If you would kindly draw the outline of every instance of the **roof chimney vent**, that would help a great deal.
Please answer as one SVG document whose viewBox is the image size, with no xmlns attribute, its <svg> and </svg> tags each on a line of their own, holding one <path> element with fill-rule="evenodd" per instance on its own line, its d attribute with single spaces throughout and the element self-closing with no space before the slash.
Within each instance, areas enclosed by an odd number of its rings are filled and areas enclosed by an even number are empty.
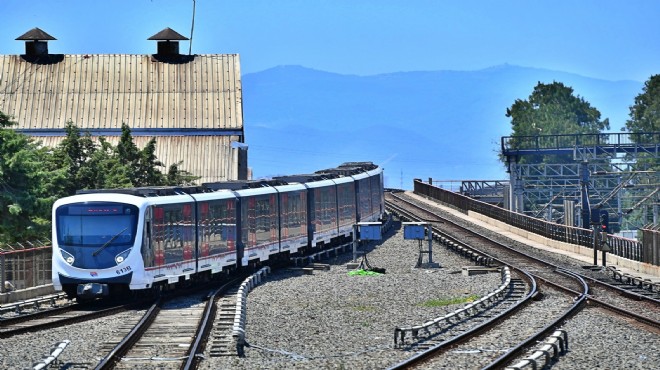
<svg viewBox="0 0 660 370">
<path fill-rule="evenodd" d="M 30 56 L 43 56 L 48 55 L 48 50 L 47 41 L 50 40 L 56 40 L 56 39 L 42 30 L 38 28 L 34 28 L 15 39 L 17 40 L 22 40 L 26 41 L 25 46 L 25 55 Z"/>
<path fill-rule="evenodd" d="M 189 40 L 187 37 L 183 36 L 175 31 L 168 27 L 164 29 L 156 34 L 147 39 L 150 40 L 158 40 L 157 52 L 157 56 L 175 56 L 179 55 L 179 40 Z"/>
</svg>

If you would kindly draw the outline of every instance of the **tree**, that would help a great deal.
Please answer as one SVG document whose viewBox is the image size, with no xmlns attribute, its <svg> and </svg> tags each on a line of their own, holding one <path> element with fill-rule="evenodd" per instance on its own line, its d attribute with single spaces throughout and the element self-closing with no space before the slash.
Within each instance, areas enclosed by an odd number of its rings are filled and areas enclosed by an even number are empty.
<svg viewBox="0 0 660 370">
<path fill-rule="evenodd" d="M 180 162 L 171 166 L 167 174 L 163 174 L 158 168 L 164 166 L 156 157 L 156 141 L 153 137 L 141 151 L 134 143 L 129 127 L 124 124 L 119 144 L 115 147 L 102 136 L 94 140 L 89 132 L 82 133 L 80 129 L 71 122 L 66 123 L 66 138 L 54 149 L 44 147 L 27 136 L 9 128 L 16 123 L 0 111 L 0 242 L 5 243 L 48 237 L 50 233 L 50 214 L 52 205 L 56 199 L 73 194 L 80 189 L 113 188 L 144 186 L 177 185 L 191 184 L 199 178 L 179 169 Z"/>
<path fill-rule="evenodd" d="M 642 93 L 636 96 L 633 106 L 630 107 L 630 118 L 626 123 L 626 127 L 629 132 L 639 133 L 644 132 L 656 132 L 660 131 L 660 75 L 653 75 L 645 83 Z"/>
<path fill-rule="evenodd" d="M 630 108 L 630 119 L 626 121 L 626 127 L 628 131 L 636 134 L 630 136 L 631 141 L 641 144 L 657 144 L 660 140 L 660 75 L 653 75 L 645 83 L 642 93 L 636 96 L 634 103 Z M 660 169 L 660 159 L 644 153 L 638 153 L 636 160 L 636 169 L 641 170 L 656 170 Z"/>
<path fill-rule="evenodd" d="M 50 169 L 47 165 L 49 153 L 27 136 L 8 128 L 15 124 L 8 116 L 0 111 L 0 241 L 7 243 L 32 239 L 47 235 L 50 228 L 50 207 L 55 198 L 53 191 L 56 181 L 63 177 L 63 171 Z"/>
<path fill-rule="evenodd" d="M 626 122 L 626 129 L 634 134 L 629 136 L 631 140 L 639 144 L 657 144 L 660 140 L 660 73 L 651 76 L 645 83 L 641 93 L 635 97 L 634 104 L 630 107 L 629 118 Z M 632 169 L 640 171 L 657 171 L 645 177 L 635 179 L 635 188 L 631 189 L 649 189 L 648 192 L 641 191 L 644 197 L 658 187 L 660 161 L 655 154 L 639 152 L 635 154 L 635 163 Z M 655 198 L 651 198 L 629 216 L 631 228 L 640 227 L 652 221 L 653 212 L 646 212 L 651 209 Z M 639 194 L 637 198 L 627 197 L 623 199 L 631 206 L 639 202 Z M 652 216 L 647 219 L 645 215 Z"/>
<path fill-rule="evenodd" d="M 93 156 L 97 158 L 104 153 L 98 153 L 98 149 L 89 132 L 83 134 L 79 128 L 70 121 L 65 126 L 66 138 L 54 149 L 53 154 L 54 166 L 58 166 L 66 170 L 68 175 L 63 181 L 65 195 L 69 195 L 74 194 L 77 189 L 88 189 L 95 188 L 97 184 L 98 173 L 100 169 L 98 161 L 90 161 Z"/>
<path fill-rule="evenodd" d="M 575 90 L 559 82 L 548 84 L 538 82 L 528 100 L 517 99 L 511 107 L 506 109 L 506 116 L 511 118 L 512 133 L 513 137 L 568 134 L 595 134 L 605 129 L 609 129 L 609 119 L 601 120 L 601 113 L 582 97 L 572 95 Z M 520 160 L 524 163 L 533 163 L 550 162 L 559 163 L 572 160 L 571 158 L 558 156 L 526 156 Z M 521 142 L 513 140 L 514 147 Z"/>
<path fill-rule="evenodd" d="M 164 167 L 163 163 L 157 159 L 155 154 L 156 146 L 156 138 L 151 138 L 144 148 L 139 153 L 139 157 L 136 174 L 136 186 L 157 185 L 165 185 L 167 182 L 167 178 L 159 169 L 159 167 Z"/>
<path fill-rule="evenodd" d="M 179 169 L 179 167 L 182 163 L 182 161 L 178 162 L 169 166 L 168 172 L 166 176 L 168 185 L 191 185 L 195 183 L 200 177 L 194 175 L 187 171 Z"/>
<path fill-rule="evenodd" d="M 626 121 L 626 129 L 635 134 L 630 136 L 631 140 L 639 144 L 652 144 L 656 145 L 660 140 L 660 75 L 653 75 L 646 81 L 641 93 L 635 97 L 634 103 L 630 108 L 630 119 Z M 635 154 L 635 163 L 633 169 L 641 171 L 656 171 L 660 170 L 660 159 L 655 155 L 641 152 Z M 658 180 L 657 174 L 653 177 L 637 180 L 638 184 L 650 186 Z M 642 225 L 646 222 L 639 222 Z"/>
<path fill-rule="evenodd" d="M 84 133 L 70 121 L 66 127 L 67 136 L 54 151 L 54 162 L 59 163 L 65 168 L 69 175 L 65 182 L 66 195 L 73 195 L 77 189 L 118 188 L 190 184 L 199 178 L 187 172 L 178 169 L 179 163 L 171 166 L 167 175 L 158 168 L 165 166 L 156 156 L 156 139 L 152 138 L 141 151 L 134 142 L 130 127 L 126 124 L 122 124 L 122 134 L 116 147 L 112 146 L 104 137 L 99 137 L 96 143 L 88 132 Z"/>
</svg>

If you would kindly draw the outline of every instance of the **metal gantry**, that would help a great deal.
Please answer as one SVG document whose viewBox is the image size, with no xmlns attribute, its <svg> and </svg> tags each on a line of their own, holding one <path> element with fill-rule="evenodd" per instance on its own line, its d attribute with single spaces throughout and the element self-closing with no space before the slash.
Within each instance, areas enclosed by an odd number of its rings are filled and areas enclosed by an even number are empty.
<svg viewBox="0 0 660 370">
<path fill-rule="evenodd" d="M 593 208 L 607 211 L 610 216 L 610 222 L 618 229 L 630 226 L 637 228 L 651 222 L 658 223 L 658 212 L 660 177 L 656 169 L 660 160 L 660 132 L 646 133 L 631 133 L 556 135 L 502 138 L 502 155 L 506 159 L 510 176 L 509 197 L 507 204 L 509 209 L 551 221 L 566 223 L 575 214 L 574 225 L 589 225 L 589 210 Z M 573 162 L 563 163 L 524 163 L 524 156 L 540 156 L 545 160 L 558 155 L 569 155 Z M 563 208 L 566 204 L 577 207 L 569 212 Z"/>
</svg>

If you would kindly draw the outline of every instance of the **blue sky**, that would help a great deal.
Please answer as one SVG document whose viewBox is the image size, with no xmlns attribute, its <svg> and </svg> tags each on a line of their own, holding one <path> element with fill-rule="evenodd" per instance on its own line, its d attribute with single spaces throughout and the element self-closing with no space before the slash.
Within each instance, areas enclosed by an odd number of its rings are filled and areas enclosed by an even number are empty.
<svg viewBox="0 0 660 370">
<path fill-rule="evenodd" d="M 453 1 L 431 0 L 197 0 L 192 53 L 240 53 L 242 73 L 256 72 L 275 66 L 292 64 L 337 73 L 365 75 L 404 71 L 433 70 L 473 70 L 506 63 L 517 65 L 558 70 L 609 80 L 646 80 L 653 74 L 660 73 L 660 1 L 654 0 L 570 0 L 483 0 Z M 58 39 L 48 45 L 52 53 L 75 54 L 146 54 L 155 51 L 155 42 L 145 40 L 167 26 L 186 36 L 190 36 L 193 0 L 0 0 L 0 36 L 0 54 L 21 54 L 24 49 L 23 43 L 13 39 L 36 26 Z M 188 52 L 188 43 L 181 44 L 181 52 Z"/>
</svg>

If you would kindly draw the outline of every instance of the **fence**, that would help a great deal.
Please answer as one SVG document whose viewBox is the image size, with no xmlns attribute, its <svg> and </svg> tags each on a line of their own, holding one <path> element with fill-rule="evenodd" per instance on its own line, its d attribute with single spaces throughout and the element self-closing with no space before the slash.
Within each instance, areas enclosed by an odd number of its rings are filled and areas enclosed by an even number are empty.
<svg viewBox="0 0 660 370">
<path fill-rule="evenodd" d="M 644 262 L 650 263 L 654 265 L 660 265 L 660 225 L 650 226 L 652 225 L 648 225 L 641 229 L 642 233 L 642 253 L 646 259 Z"/>
<path fill-rule="evenodd" d="M 12 289 L 23 289 L 51 283 L 51 270 L 52 248 L 48 246 L 8 251 L 0 251 L 0 292 L 4 293 Z"/>
<path fill-rule="evenodd" d="M 506 209 L 476 200 L 463 195 L 442 189 L 415 179 L 414 184 L 414 192 L 440 201 L 466 214 L 470 211 L 476 212 L 521 229 L 555 240 L 587 247 L 593 249 L 593 231 L 586 229 L 562 225 L 549 222 L 506 210 Z M 660 254 L 658 250 L 660 239 L 651 239 L 645 238 L 642 240 L 655 240 L 655 244 L 651 245 L 646 241 L 643 248 L 642 243 L 631 239 L 623 238 L 608 234 L 608 244 L 610 248 L 610 253 L 625 258 L 637 261 L 660 265 Z"/>
</svg>

